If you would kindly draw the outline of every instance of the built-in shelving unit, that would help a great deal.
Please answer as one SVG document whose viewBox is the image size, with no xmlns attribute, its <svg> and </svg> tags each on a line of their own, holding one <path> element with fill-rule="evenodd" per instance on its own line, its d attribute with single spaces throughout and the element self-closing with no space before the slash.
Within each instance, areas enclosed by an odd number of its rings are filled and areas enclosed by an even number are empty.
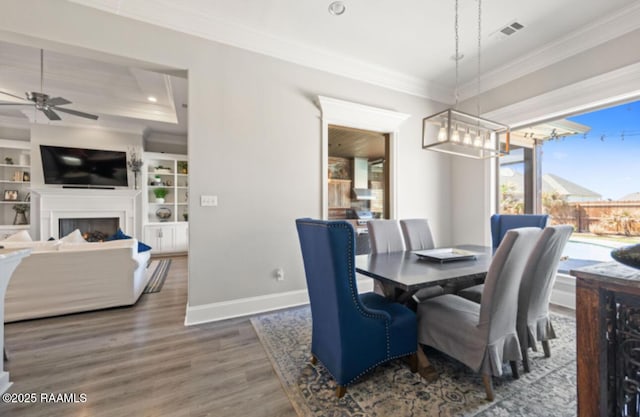
<svg viewBox="0 0 640 417">
<path fill-rule="evenodd" d="M 152 253 L 182 252 L 187 250 L 188 240 L 188 164 L 186 155 L 146 152 L 144 158 L 143 173 L 142 177 L 144 230 L 145 241 L 153 247 Z M 157 193 L 163 189 L 166 193 L 163 201 L 158 200 Z"/>
<path fill-rule="evenodd" d="M 30 178 L 31 172 L 30 143 L 26 141 L 0 139 L 0 240 L 20 230 L 30 228 L 31 185 Z M 17 214 L 15 206 L 28 208 L 23 217 Z"/>
</svg>

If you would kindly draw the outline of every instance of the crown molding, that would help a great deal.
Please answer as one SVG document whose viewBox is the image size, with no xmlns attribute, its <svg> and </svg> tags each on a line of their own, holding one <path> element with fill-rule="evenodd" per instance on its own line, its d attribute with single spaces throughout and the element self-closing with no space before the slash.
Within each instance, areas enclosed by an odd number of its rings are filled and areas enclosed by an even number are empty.
<svg viewBox="0 0 640 417">
<path fill-rule="evenodd" d="M 385 133 L 397 131 L 400 125 L 410 117 L 410 115 L 389 110 L 322 96 L 318 96 L 318 102 L 322 111 L 323 120 L 327 123 L 363 129 Z"/>
<path fill-rule="evenodd" d="M 263 33 L 248 27 L 233 23 L 188 7 L 185 3 L 166 0 L 155 0 L 159 5 L 150 9 L 145 2 L 130 1 L 124 2 L 114 2 L 110 0 L 67 0 L 74 3 L 210 40 L 247 50 L 396 91 L 449 104 L 455 102 L 453 89 L 430 81 L 320 49 Z M 481 75 L 481 93 L 492 89 L 625 34 L 640 27 L 640 1 L 630 5 L 585 26 L 497 69 Z M 477 95 L 477 83 L 475 79 L 459 87 L 459 100 L 465 100 Z"/>
<path fill-rule="evenodd" d="M 553 64 L 640 28 L 640 2 L 636 2 L 600 19 L 529 53 L 497 69 L 481 75 L 481 93 L 485 92 Z M 473 80 L 462 85 L 459 90 L 460 100 L 465 100 L 478 95 L 477 80 Z"/>
</svg>

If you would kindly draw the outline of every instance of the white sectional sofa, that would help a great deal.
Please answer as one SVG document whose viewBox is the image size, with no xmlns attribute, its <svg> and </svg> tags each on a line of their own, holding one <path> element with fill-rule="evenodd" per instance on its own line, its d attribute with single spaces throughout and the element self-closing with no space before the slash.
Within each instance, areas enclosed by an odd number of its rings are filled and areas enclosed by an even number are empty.
<svg viewBox="0 0 640 417">
<path fill-rule="evenodd" d="M 7 248 L 32 248 L 32 253 L 22 261 L 12 276 L 5 296 L 5 322 L 46 317 L 118 306 L 132 305 L 137 301 L 148 281 L 146 270 L 150 255 L 149 251 L 138 253 L 138 241 L 133 239 L 94 243 L 71 243 L 62 241 L 40 242 L 0 242 Z"/>
</svg>

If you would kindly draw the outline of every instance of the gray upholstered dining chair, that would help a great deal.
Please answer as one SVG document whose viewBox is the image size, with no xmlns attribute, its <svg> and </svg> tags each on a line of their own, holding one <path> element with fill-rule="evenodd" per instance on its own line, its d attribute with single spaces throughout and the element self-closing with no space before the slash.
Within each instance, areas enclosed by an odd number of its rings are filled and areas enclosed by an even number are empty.
<svg viewBox="0 0 640 417">
<path fill-rule="evenodd" d="M 556 337 L 549 314 L 549 303 L 557 272 L 558 265 L 565 246 L 573 230 L 573 226 L 569 225 L 547 226 L 542 232 L 528 260 L 523 273 L 518 299 L 518 309 L 516 325 L 523 358 L 523 367 L 525 372 L 530 372 L 530 367 L 528 356 L 528 348 L 537 351 L 536 345 L 539 340 L 542 344 L 546 358 L 550 356 L 550 349 L 549 340 Z M 458 294 L 463 297 L 479 303 L 482 296 L 483 284 L 462 290 Z"/>
<path fill-rule="evenodd" d="M 392 219 L 375 219 L 367 222 L 367 226 L 370 242 L 371 254 L 384 253 L 400 252 L 405 250 L 404 243 L 398 220 Z M 392 289 L 386 288 L 379 280 L 374 280 L 374 292 L 383 295 L 394 298 L 394 294 L 391 293 Z"/>
<path fill-rule="evenodd" d="M 482 375 L 488 401 L 494 399 L 492 376 L 501 376 L 503 362 L 510 362 L 514 378 L 518 377 L 517 361 L 522 359 L 516 328 L 517 302 L 520 281 L 528 258 L 541 232 L 539 228 L 519 228 L 507 232 L 495 253 L 486 276 L 482 302 L 478 304 L 454 294 L 447 294 L 426 300 L 418 305 L 418 343 L 433 347 L 458 360 Z"/>
<path fill-rule="evenodd" d="M 424 218 L 418 218 L 416 219 L 404 219 L 400 220 L 400 225 L 406 250 L 411 251 L 430 249 L 435 247 L 434 241 L 428 220 Z M 429 298 L 444 294 L 443 286 L 437 285 L 419 290 L 411 297 L 418 303 Z"/>
<path fill-rule="evenodd" d="M 404 251 L 405 249 L 404 243 L 398 220 L 390 219 L 377 219 L 366 222 L 369 235 L 371 248 L 371 253 L 389 253 L 393 252 Z"/>
</svg>

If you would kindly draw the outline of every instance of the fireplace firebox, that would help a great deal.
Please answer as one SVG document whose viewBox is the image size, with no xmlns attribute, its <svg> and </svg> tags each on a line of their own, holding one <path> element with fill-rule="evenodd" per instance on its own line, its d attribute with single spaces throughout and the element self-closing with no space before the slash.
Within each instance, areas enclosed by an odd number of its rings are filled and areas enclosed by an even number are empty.
<svg viewBox="0 0 640 417">
<path fill-rule="evenodd" d="M 102 217 L 98 218 L 59 218 L 59 237 L 65 236 L 77 229 L 79 229 L 83 237 L 89 242 L 96 242 L 103 241 L 110 236 L 114 235 L 119 227 L 119 217 Z"/>
</svg>

